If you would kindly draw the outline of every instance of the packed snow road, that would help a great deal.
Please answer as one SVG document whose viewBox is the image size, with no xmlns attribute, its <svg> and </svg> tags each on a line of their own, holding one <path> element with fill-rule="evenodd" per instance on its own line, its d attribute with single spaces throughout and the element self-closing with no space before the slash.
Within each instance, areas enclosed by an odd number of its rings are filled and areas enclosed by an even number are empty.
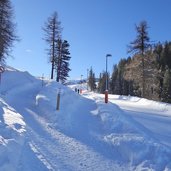
<svg viewBox="0 0 171 171">
<path fill-rule="evenodd" d="M 127 171 L 142 170 L 169 171 L 171 168 L 170 131 L 168 127 L 171 123 L 171 110 L 170 105 L 155 102 L 133 97 L 114 96 L 110 95 L 108 104 L 104 103 L 103 95 L 96 94 L 91 92 L 85 92 L 81 95 L 73 91 L 72 89 L 52 81 L 44 80 L 43 85 L 41 80 L 36 78 L 25 72 L 21 72 L 11 68 L 8 68 L 4 75 L 3 83 L 0 88 L 0 171 L 36 171 L 38 170 L 45 171 L 104 171 L 108 170 L 112 171 L 129 170 Z M 58 112 L 56 109 L 56 99 L 60 89 L 60 108 Z"/>
<path fill-rule="evenodd" d="M 157 102 L 148 100 L 146 99 L 142 99 L 135 97 L 114 96 L 110 95 L 110 102 L 117 104 L 127 115 L 133 117 L 134 119 L 145 127 L 152 132 L 153 136 L 157 139 L 162 143 L 171 147 L 171 131 L 170 127 L 171 121 L 171 105 L 164 103 Z"/>
<path fill-rule="evenodd" d="M 142 125 L 152 133 L 154 137 L 160 141 L 162 143 L 166 145 L 171 146 L 171 131 L 170 127 L 171 121 L 171 105 L 164 103 L 153 101 L 148 100 L 146 99 L 142 99 L 137 97 L 114 95 L 109 95 L 109 102 L 115 104 L 129 117 L 131 117 L 139 123 L 139 125 Z M 97 95 L 93 98 L 98 98 L 103 101 L 104 101 L 104 95 L 95 94 Z"/>
</svg>

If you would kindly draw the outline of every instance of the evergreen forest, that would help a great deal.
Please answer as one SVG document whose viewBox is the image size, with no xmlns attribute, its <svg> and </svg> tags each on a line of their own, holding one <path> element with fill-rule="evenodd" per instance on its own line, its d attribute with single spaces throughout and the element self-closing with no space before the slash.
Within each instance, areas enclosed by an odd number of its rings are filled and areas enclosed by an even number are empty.
<svg viewBox="0 0 171 171">
<path fill-rule="evenodd" d="M 113 66 L 113 70 L 111 75 L 109 78 L 109 92 L 112 94 L 124 95 L 128 95 L 142 97 L 153 100 L 161 101 L 171 103 L 171 42 L 166 42 L 164 43 L 158 43 L 151 48 L 146 51 L 143 56 L 144 60 L 144 89 L 145 87 L 144 97 L 142 93 L 143 88 L 142 77 L 142 65 L 141 54 L 136 54 L 126 59 L 121 59 L 118 64 Z M 104 72 L 100 74 L 98 88 L 98 92 L 104 93 L 105 89 L 105 85 L 106 73 Z"/>
</svg>

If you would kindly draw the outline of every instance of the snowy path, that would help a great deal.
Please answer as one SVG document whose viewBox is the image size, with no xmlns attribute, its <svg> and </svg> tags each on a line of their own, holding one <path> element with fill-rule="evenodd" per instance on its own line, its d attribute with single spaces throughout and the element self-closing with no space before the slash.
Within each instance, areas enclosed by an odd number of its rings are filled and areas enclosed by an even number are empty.
<svg viewBox="0 0 171 171">
<path fill-rule="evenodd" d="M 30 132 L 30 138 L 33 138 L 32 142 L 30 142 L 31 146 L 35 148 L 39 157 L 45 161 L 46 166 L 48 166 L 48 169 L 56 171 L 59 170 L 75 171 L 76 170 L 80 171 L 85 170 L 97 170 L 102 171 L 105 169 L 110 170 L 114 170 L 111 168 L 117 168 L 116 164 L 109 160 L 107 160 L 101 155 L 85 144 L 73 138 L 69 137 L 54 129 L 47 126 L 46 130 L 49 135 L 48 140 L 47 137 L 41 137 L 43 136 L 32 132 Z M 46 124 L 42 122 L 44 126 Z"/>
</svg>

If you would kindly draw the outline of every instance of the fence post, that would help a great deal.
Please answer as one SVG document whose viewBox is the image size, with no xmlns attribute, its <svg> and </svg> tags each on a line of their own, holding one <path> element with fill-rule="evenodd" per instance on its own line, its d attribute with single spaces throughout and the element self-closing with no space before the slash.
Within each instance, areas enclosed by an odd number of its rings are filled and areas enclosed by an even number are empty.
<svg viewBox="0 0 171 171">
<path fill-rule="evenodd" d="M 5 70 L 6 69 L 2 66 L 0 66 L 0 85 L 1 83 L 1 75 Z"/>
<path fill-rule="evenodd" d="M 60 88 L 57 94 L 57 103 L 56 110 L 59 110 L 60 104 Z"/>
</svg>

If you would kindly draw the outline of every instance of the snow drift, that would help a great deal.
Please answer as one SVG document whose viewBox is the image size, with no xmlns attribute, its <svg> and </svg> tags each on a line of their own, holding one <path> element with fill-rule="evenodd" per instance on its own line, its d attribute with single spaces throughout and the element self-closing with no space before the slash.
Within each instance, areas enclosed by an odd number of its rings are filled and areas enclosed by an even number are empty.
<svg viewBox="0 0 171 171">
<path fill-rule="evenodd" d="M 156 102 L 134 97 L 127 97 L 110 95 L 109 98 L 110 103 L 106 104 L 103 101 L 103 96 L 95 93 L 84 91 L 84 94 L 80 95 L 69 88 L 53 81 L 45 80 L 41 80 L 32 76 L 27 72 L 22 72 L 12 68 L 8 67 L 3 75 L 0 87 L 0 170 L 5 171 L 35 171 L 39 170 L 44 171 L 52 170 L 55 171 L 59 170 L 70 171 L 90 171 L 95 170 L 100 171 L 111 170 L 164 170 L 166 171 L 171 170 L 171 162 L 170 137 L 154 133 L 153 129 L 138 118 L 140 112 L 142 112 L 144 117 L 150 118 L 152 113 L 163 124 L 158 122 L 155 126 L 161 129 L 164 124 L 171 124 L 171 108 L 169 104 Z M 60 108 L 58 112 L 56 109 L 56 98 L 60 91 Z M 167 117 L 167 120 L 162 120 L 161 116 Z M 69 86 L 73 88 L 81 86 L 79 85 Z"/>
</svg>

